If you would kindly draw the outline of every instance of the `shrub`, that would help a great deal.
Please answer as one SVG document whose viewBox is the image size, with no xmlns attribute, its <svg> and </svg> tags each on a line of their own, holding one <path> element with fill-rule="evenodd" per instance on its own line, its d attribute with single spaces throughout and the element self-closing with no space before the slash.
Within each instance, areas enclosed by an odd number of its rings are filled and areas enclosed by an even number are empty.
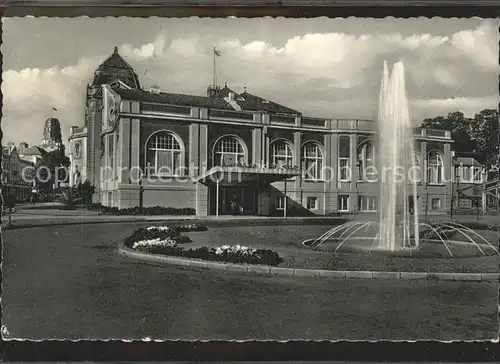
<svg viewBox="0 0 500 364">
<path fill-rule="evenodd" d="M 91 204 L 92 200 L 92 196 L 95 190 L 95 187 L 87 180 L 76 187 L 77 191 L 81 199 L 81 203 L 86 205 Z"/>
<path fill-rule="evenodd" d="M 199 231 L 205 231 L 209 229 L 205 226 L 203 226 L 195 224 L 187 224 L 185 225 L 176 225 L 172 227 L 174 229 L 179 232 Z"/>
<path fill-rule="evenodd" d="M 163 207 L 159 206 L 149 207 L 134 207 L 122 209 L 115 207 L 102 206 L 100 211 L 106 214 L 117 215 L 150 215 L 148 216 L 157 215 L 172 215 L 176 216 L 189 215 L 195 215 L 197 211 L 193 208 L 185 208 Z"/>
</svg>

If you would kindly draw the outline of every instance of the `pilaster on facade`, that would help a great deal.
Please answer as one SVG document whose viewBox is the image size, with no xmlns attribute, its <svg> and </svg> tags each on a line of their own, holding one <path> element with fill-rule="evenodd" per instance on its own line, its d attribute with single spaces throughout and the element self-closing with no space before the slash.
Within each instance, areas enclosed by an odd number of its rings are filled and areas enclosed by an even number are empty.
<svg viewBox="0 0 500 364">
<path fill-rule="evenodd" d="M 209 191 L 208 186 L 197 181 L 196 185 L 196 189 L 195 194 L 196 194 L 195 201 L 195 206 L 196 212 L 198 216 L 208 216 L 209 214 Z"/>
<path fill-rule="evenodd" d="M 325 180 L 324 187 L 324 191 L 327 191 L 331 189 L 332 181 L 335 176 L 333 175 L 332 156 L 335 155 L 331 153 L 331 135 L 325 134 L 323 138 L 324 139 L 323 143 L 324 147 L 324 167 L 323 177 Z"/>
<path fill-rule="evenodd" d="M 351 185 L 351 189 L 356 189 L 358 177 L 357 164 L 357 134 L 350 134 L 350 173 Z"/>
<path fill-rule="evenodd" d="M 262 153 L 262 160 L 261 165 L 266 165 L 271 162 L 270 161 L 270 138 L 268 134 L 268 129 L 265 125 L 262 129 L 262 147 L 261 145 Z"/>
<path fill-rule="evenodd" d="M 421 180 L 424 186 L 427 188 L 427 142 L 425 141 L 421 141 L 420 146 L 421 144 L 420 155 L 420 162 L 421 176 Z"/>
<path fill-rule="evenodd" d="M 296 163 L 300 168 L 302 171 L 301 149 L 302 139 L 302 133 L 300 132 L 294 132 L 293 136 L 294 138 L 294 154 Z M 302 178 L 301 177 L 303 176 L 297 176 L 295 179 L 294 183 L 295 197 L 294 199 L 299 202 L 300 196 Z"/>
<path fill-rule="evenodd" d="M 261 164 L 263 160 L 262 155 L 262 130 L 259 126 L 259 128 L 254 128 L 252 131 L 252 160 L 251 164 Z"/>
<path fill-rule="evenodd" d="M 339 182 L 339 164 L 338 160 L 339 140 L 339 135 L 336 133 L 332 134 L 331 135 L 331 147 L 330 152 L 332 156 L 331 160 L 331 164 L 333 175 L 334 173 L 330 186 L 330 188 L 334 190 L 338 190 Z"/>
<path fill-rule="evenodd" d="M 123 118 L 120 122 L 118 128 L 120 149 L 121 151 L 121 156 L 119 164 L 120 170 L 119 182 L 123 183 L 131 183 L 131 178 L 129 173 L 131 165 L 130 154 L 129 154 L 131 142 L 131 123 L 129 118 Z"/>
<path fill-rule="evenodd" d="M 200 160 L 199 149 L 200 129 L 200 125 L 197 123 L 191 123 L 189 127 L 189 154 L 190 162 L 189 160 L 190 165 L 188 167 L 190 177 L 194 177 L 198 176 L 200 172 L 199 168 Z"/>
<path fill-rule="evenodd" d="M 201 170 L 204 170 L 208 168 L 208 157 L 209 153 L 208 142 L 208 125 L 206 124 L 200 124 L 199 129 L 199 161 L 200 173 L 202 173 Z"/>
<path fill-rule="evenodd" d="M 131 168 L 137 169 L 141 164 L 139 160 L 140 156 L 140 119 L 133 118 L 129 121 L 131 122 L 131 151 L 130 155 L 131 161 Z M 148 166 L 144 166 L 145 169 Z"/>
</svg>

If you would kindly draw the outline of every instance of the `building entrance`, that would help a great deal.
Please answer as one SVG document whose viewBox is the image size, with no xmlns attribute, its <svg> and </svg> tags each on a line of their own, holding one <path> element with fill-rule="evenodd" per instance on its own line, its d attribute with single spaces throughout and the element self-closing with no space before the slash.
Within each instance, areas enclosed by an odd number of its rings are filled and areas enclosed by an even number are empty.
<svg viewBox="0 0 500 364">
<path fill-rule="evenodd" d="M 218 202 L 218 215 L 257 215 L 256 190 L 254 186 L 229 186 L 219 185 Z M 211 206 L 210 211 L 213 216 L 217 214 L 216 202 L 217 196 L 217 187 L 213 186 L 210 190 L 210 204 Z"/>
</svg>

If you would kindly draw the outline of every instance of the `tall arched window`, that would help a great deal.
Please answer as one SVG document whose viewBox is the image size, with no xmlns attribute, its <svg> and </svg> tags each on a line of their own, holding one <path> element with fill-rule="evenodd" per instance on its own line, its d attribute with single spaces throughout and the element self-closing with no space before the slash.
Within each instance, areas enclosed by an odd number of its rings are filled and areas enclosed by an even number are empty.
<svg viewBox="0 0 500 364">
<path fill-rule="evenodd" d="M 371 141 L 367 141 L 358 147 L 358 153 L 357 157 L 358 161 L 358 180 L 372 180 L 375 176 L 375 155 L 374 146 Z"/>
<path fill-rule="evenodd" d="M 276 140 L 271 144 L 270 163 L 271 167 L 283 167 L 281 166 L 292 167 L 293 165 L 293 152 L 290 143 L 284 140 Z"/>
<path fill-rule="evenodd" d="M 350 149 L 350 145 L 351 139 L 349 135 L 340 135 L 338 138 L 338 179 L 342 182 L 346 182 L 350 181 L 351 176 Z"/>
<path fill-rule="evenodd" d="M 217 142 L 214 149 L 214 166 L 240 166 L 245 165 L 246 159 L 245 147 L 241 141 L 237 138 L 233 136 L 225 136 L 220 139 Z"/>
<path fill-rule="evenodd" d="M 303 147 L 302 159 L 305 179 L 314 180 L 319 180 L 323 178 L 323 154 L 321 148 L 318 144 L 311 142 L 307 142 Z"/>
<path fill-rule="evenodd" d="M 431 151 L 427 156 L 427 183 L 433 183 L 438 184 L 443 183 L 443 179 L 444 167 L 442 158 L 440 154 L 436 151 Z"/>
<path fill-rule="evenodd" d="M 182 160 L 183 148 L 178 138 L 172 133 L 165 131 L 154 133 L 148 140 L 146 148 L 146 170 L 148 174 L 152 173 L 156 175 L 179 175 L 182 164 Z"/>
</svg>

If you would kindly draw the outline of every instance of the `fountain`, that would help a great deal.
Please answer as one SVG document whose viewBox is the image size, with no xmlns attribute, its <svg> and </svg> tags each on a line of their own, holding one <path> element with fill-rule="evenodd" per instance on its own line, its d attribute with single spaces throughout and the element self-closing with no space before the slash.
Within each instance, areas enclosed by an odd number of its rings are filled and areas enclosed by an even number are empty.
<svg viewBox="0 0 500 364">
<path fill-rule="evenodd" d="M 452 222 L 423 222 L 419 220 L 418 208 L 411 208 L 411 202 L 417 203 L 417 181 L 414 162 L 415 158 L 413 131 L 410 120 L 408 100 L 406 94 L 404 64 L 400 61 L 394 64 L 390 77 L 387 63 L 384 62 L 383 72 L 379 98 L 377 154 L 377 173 L 380 185 L 378 212 L 378 218 L 373 221 L 352 221 L 331 229 L 318 238 L 305 240 L 302 244 L 316 249 L 337 252 L 361 251 L 394 255 L 418 256 L 464 257 L 482 255 L 498 254 L 497 249 L 486 239 L 466 226 Z"/>
</svg>

